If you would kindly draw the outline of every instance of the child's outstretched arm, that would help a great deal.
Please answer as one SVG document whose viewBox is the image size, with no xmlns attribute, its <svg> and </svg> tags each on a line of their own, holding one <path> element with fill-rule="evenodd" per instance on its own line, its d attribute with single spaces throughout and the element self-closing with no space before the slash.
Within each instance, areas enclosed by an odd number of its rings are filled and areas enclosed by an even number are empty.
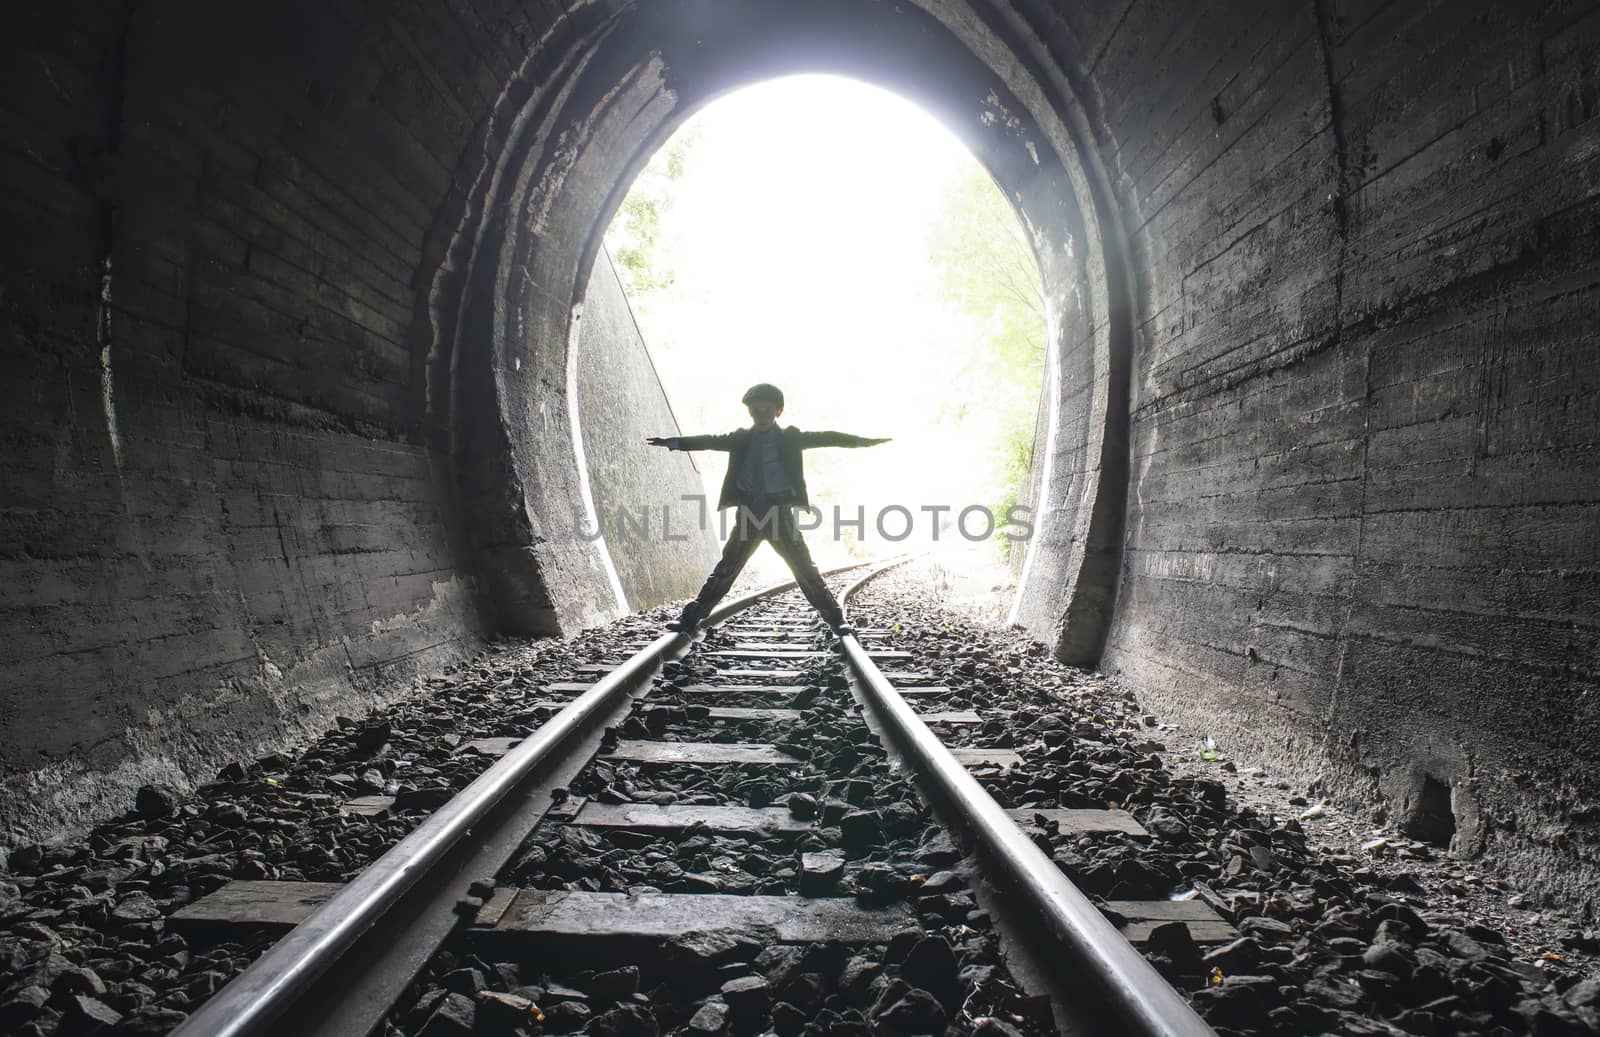
<svg viewBox="0 0 1600 1037">
<path fill-rule="evenodd" d="M 834 431 L 811 431 L 801 433 L 801 448 L 824 447 L 868 447 L 890 442 L 892 438 L 870 438 Z"/>
<path fill-rule="evenodd" d="M 662 437 L 646 437 L 644 442 L 648 445 L 665 447 L 671 450 L 689 451 L 696 450 L 715 450 L 728 451 L 732 449 L 733 441 L 733 434 L 714 434 L 710 435 Z"/>
</svg>

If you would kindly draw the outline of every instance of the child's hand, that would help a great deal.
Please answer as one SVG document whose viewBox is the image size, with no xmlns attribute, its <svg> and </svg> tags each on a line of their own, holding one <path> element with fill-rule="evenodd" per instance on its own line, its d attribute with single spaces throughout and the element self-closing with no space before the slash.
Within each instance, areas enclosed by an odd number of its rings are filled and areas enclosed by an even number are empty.
<svg viewBox="0 0 1600 1037">
<path fill-rule="evenodd" d="M 677 437 L 646 437 L 645 441 L 648 445 L 666 447 L 670 449 L 675 449 L 677 444 Z"/>
</svg>

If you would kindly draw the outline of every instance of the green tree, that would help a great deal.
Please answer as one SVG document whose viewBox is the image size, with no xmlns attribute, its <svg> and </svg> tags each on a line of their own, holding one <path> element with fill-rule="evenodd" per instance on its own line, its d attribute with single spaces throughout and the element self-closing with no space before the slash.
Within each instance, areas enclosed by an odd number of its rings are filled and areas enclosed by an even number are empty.
<svg viewBox="0 0 1600 1037">
<path fill-rule="evenodd" d="M 677 133 L 654 154 L 634 182 L 606 233 L 605 244 L 628 296 L 635 300 L 644 300 L 671 287 L 676 278 L 669 245 L 662 240 L 664 220 L 671 206 L 676 183 L 682 179 L 690 153 L 699 137 L 698 131 L 690 125 Z"/>
<path fill-rule="evenodd" d="M 989 450 L 995 478 L 988 503 L 1002 519 L 1006 509 L 1017 502 L 1031 470 L 1035 428 L 1046 355 L 1046 322 L 1042 283 L 1033 251 L 1013 209 L 985 170 L 975 164 L 947 190 L 941 217 L 929 233 L 929 249 L 938 277 L 938 298 L 974 323 L 982 345 L 967 357 L 959 374 L 960 395 L 947 401 L 940 415 L 944 421 L 964 421 L 973 411 L 993 416 L 994 439 Z M 1008 553 L 1012 542 L 995 538 L 1003 553 Z"/>
</svg>

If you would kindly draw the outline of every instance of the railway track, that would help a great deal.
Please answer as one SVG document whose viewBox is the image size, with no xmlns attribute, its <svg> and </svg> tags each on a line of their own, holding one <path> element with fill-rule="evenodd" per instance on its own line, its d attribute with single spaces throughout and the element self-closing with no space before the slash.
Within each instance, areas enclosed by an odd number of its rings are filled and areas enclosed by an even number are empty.
<svg viewBox="0 0 1600 1037">
<path fill-rule="evenodd" d="M 1177 921 L 1201 940 L 1226 940 L 1231 930 L 1199 902 L 1092 903 L 1069 884 L 1044 850 L 1045 834 L 1138 840 L 1138 823 L 1121 811 L 1002 809 L 981 782 L 1028 765 L 1013 749 L 985 743 L 985 719 L 877 629 L 833 641 L 804 606 L 787 604 L 769 590 L 718 608 L 703 642 L 668 634 L 584 680 L 549 684 L 528 707 L 529 730 L 459 745 L 497 762 L 348 885 L 235 881 L 172 916 L 168 923 L 194 938 L 276 926 L 288 933 L 173 1032 L 179 1035 L 366 1034 L 386 1024 L 401 1032 L 651 1032 L 658 1025 L 691 1033 L 825 1032 L 940 1033 L 950 1021 L 981 1032 L 1199 1034 L 1212 1032 L 1129 943 Z M 939 735 L 965 730 L 954 750 Z"/>
</svg>

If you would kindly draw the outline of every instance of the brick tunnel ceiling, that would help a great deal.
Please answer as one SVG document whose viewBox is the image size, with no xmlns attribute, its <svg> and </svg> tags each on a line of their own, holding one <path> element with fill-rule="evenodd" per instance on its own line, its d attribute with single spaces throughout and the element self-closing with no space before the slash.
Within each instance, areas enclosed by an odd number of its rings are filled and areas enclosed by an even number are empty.
<svg viewBox="0 0 1600 1037">
<path fill-rule="evenodd" d="M 487 632 L 566 633 L 609 617 L 615 601 L 592 548 L 552 525 L 580 496 L 569 402 L 571 321 L 608 220 L 643 161 L 697 108 L 736 86 L 801 70 L 852 75 L 896 91 L 944 120 L 992 172 L 1032 235 L 1051 312 L 1049 438 L 1035 469 L 1044 508 L 1016 618 L 1064 659 L 1120 671 L 1152 707 L 1208 727 L 1235 749 L 1397 815 L 1436 815 L 1446 788 L 1460 849 L 1488 853 L 1547 889 L 1580 898 L 1593 884 L 1598 837 L 1571 822 L 1596 802 L 1600 752 L 1596 294 L 1600 16 L 1591 5 L 1263 2 L 1216 14 L 1196 5 L 724 0 L 538 6 L 468 0 L 370 12 L 303 3 L 220 9 L 194 4 L 33 7 L 8 39 L 6 227 L 15 242 L 3 280 L 9 434 L 7 707 L 0 714 L 7 831 L 64 831 L 153 777 L 190 785 L 228 758 L 286 744 L 399 693 L 413 676 L 467 655 Z"/>
</svg>

